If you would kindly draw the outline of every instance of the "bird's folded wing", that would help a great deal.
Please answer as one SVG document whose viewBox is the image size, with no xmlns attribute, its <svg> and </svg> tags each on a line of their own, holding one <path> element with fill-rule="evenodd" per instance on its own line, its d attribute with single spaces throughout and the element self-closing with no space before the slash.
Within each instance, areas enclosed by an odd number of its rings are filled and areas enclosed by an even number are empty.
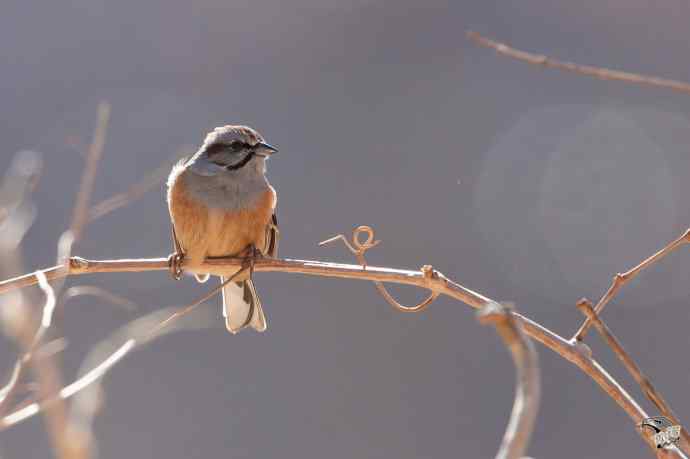
<svg viewBox="0 0 690 459">
<path fill-rule="evenodd" d="M 280 235 L 279 231 L 277 218 L 275 212 L 274 212 L 270 221 L 266 228 L 266 234 L 265 239 L 266 243 L 264 253 L 266 255 L 273 258 L 277 257 L 278 245 Z"/>
</svg>

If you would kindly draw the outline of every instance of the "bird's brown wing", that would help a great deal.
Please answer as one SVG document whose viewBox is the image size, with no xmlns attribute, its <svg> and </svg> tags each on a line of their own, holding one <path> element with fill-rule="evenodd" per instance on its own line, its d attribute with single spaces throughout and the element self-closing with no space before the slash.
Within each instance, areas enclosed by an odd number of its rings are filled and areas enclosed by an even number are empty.
<svg viewBox="0 0 690 459">
<path fill-rule="evenodd" d="M 280 235 L 279 231 L 277 218 L 275 212 L 274 212 L 270 221 L 266 228 L 266 239 L 265 237 L 266 244 L 264 254 L 268 256 L 273 258 L 277 257 L 278 245 Z"/>
<path fill-rule="evenodd" d="M 173 248 L 173 253 L 181 255 L 183 254 L 182 248 L 177 237 L 174 224 L 171 224 L 171 236 Z"/>
</svg>

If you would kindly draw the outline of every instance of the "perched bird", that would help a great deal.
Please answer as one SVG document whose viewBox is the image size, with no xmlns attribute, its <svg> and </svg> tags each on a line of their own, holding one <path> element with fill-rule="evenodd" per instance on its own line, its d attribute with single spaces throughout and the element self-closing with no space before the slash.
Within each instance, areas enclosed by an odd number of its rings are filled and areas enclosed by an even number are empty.
<svg viewBox="0 0 690 459">
<path fill-rule="evenodd" d="M 173 240 L 184 261 L 185 270 L 194 273 L 198 281 L 204 282 L 210 277 L 199 268 L 205 257 L 277 255 L 278 231 L 275 210 L 277 198 L 275 191 L 266 178 L 266 158 L 278 150 L 266 143 L 258 132 L 247 126 L 226 125 L 215 129 L 207 135 L 200 149 L 190 158 L 184 159 L 174 166 L 167 182 L 167 200 L 173 226 Z M 262 306 L 250 275 L 244 273 L 222 288 L 223 312 L 227 329 L 233 334 L 248 326 L 263 332 L 267 326 Z"/>
</svg>

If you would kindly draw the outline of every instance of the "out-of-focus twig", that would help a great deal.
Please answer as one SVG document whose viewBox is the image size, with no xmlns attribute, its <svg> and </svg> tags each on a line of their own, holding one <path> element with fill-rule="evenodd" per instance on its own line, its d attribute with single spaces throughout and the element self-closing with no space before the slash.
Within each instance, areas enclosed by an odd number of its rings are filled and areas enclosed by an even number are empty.
<svg viewBox="0 0 690 459">
<path fill-rule="evenodd" d="M 474 31 L 467 31 L 467 37 L 478 45 L 492 49 L 501 55 L 534 65 L 562 70 L 603 80 L 619 81 L 626 83 L 668 89 L 690 95 L 690 84 L 684 82 L 609 69 L 556 60 L 540 54 L 534 54 L 513 48 L 503 43 L 484 37 Z"/>
<path fill-rule="evenodd" d="M 623 286 L 633 279 L 643 270 L 656 263 L 679 247 L 690 242 L 690 229 L 689 229 L 676 239 L 672 241 L 660 250 L 631 269 L 623 273 L 618 273 L 613 277 L 613 281 L 609 288 L 594 307 L 594 311 L 596 315 L 600 314 L 604 308 L 608 303 Z M 583 340 L 592 323 L 592 318 L 586 314 L 586 319 L 573 337 L 573 340 Z"/>
<path fill-rule="evenodd" d="M 129 312 L 137 310 L 137 305 L 126 298 L 112 293 L 105 289 L 97 286 L 85 285 L 77 285 L 66 289 L 61 297 L 60 308 L 68 301 L 79 296 L 90 296 L 100 298 L 114 305 L 121 307 Z"/>
<path fill-rule="evenodd" d="M 27 419 L 51 406 L 56 402 L 67 399 L 78 393 L 100 379 L 118 362 L 135 348 L 152 340 L 169 328 L 170 324 L 184 316 L 215 295 L 226 285 L 248 269 L 245 263 L 240 269 L 223 282 L 195 302 L 183 308 L 176 308 L 170 313 L 167 309 L 162 312 L 166 315 L 164 320 L 153 323 L 151 317 L 158 317 L 159 311 L 156 316 L 149 316 L 146 320 L 134 322 L 135 326 L 126 330 L 136 330 L 136 332 L 128 336 L 126 341 L 94 368 L 83 375 L 76 381 L 56 392 L 50 397 L 43 397 L 41 401 L 29 404 L 18 409 L 0 419 L 0 431 Z M 84 411 L 78 421 L 79 429 L 73 429 L 84 438 L 91 438 L 90 431 L 90 424 L 84 422 L 85 417 L 89 419 L 93 414 L 93 407 L 81 407 Z M 146 328 L 140 325 L 146 323 Z M 85 413 L 90 413 L 87 417 Z"/>
<path fill-rule="evenodd" d="M 538 411 L 540 396 L 540 374 L 537 354 L 533 344 L 522 331 L 518 322 L 513 318 L 511 310 L 504 305 L 492 302 L 480 309 L 477 316 L 480 323 L 493 325 L 510 351 L 516 370 L 516 392 L 512 412 L 499 450 L 495 459 L 518 459 L 522 458 L 528 447 Z"/>
<path fill-rule="evenodd" d="M 62 270 L 68 270 L 69 257 L 71 256 L 74 244 L 80 239 L 89 219 L 89 210 L 91 197 L 95 183 L 98 166 L 104 150 L 106 134 L 110 117 L 111 105 L 105 101 L 101 101 L 97 108 L 97 117 L 91 143 L 86 153 L 85 162 L 78 191 L 75 200 L 70 227 L 60 235 L 57 246 L 57 262 L 63 265 Z M 63 286 L 61 282 L 52 286 L 59 296 Z"/>
<path fill-rule="evenodd" d="M 178 319 L 184 315 L 183 311 L 188 310 L 190 306 L 182 308 L 174 307 L 163 308 L 131 321 L 92 348 L 83 363 L 79 371 L 80 379 L 90 373 L 87 369 L 93 368 L 108 360 L 115 350 L 120 349 L 120 343 L 126 343 L 134 340 L 134 344 L 129 351 L 136 351 L 156 339 L 176 331 L 208 328 L 217 323 L 217 316 L 212 312 L 201 318 L 197 315 L 193 320 L 176 320 L 171 324 L 171 317 Z M 83 385 L 81 390 L 75 391 L 70 415 L 73 423 L 79 425 L 81 429 L 88 432 L 92 430 L 94 417 L 102 406 L 102 391 L 103 377 L 90 379 L 91 383 Z M 167 322 L 168 326 L 160 327 Z M 157 328 L 157 333 L 151 333 Z M 123 357 L 127 353 L 122 353 Z"/>
<path fill-rule="evenodd" d="M 79 190 L 75 201 L 70 228 L 71 236 L 74 240 L 78 240 L 84 227 L 88 221 L 89 213 L 89 205 L 96 177 L 98 165 L 102 156 L 110 113 L 111 108 L 109 102 L 100 102 L 97 111 L 97 121 L 92 140 L 88 150 L 82 175 Z"/>
<path fill-rule="evenodd" d="M 47 348 L 49 343 L 41 344 L 43 337 L 48 329 L 48 327 L 42 325 L 34 337 L 30 349 L 23 353 L 16 362 L 8 382 L 0 391 L 0 418 L 4 417 L 8 411 L 18 390 L 21 386 L 27 367 L 34 355 L 40 353 L 41 358 L 46 358 L 61 350 L 64 345 L 65 339 L 53 340 L 53 347 Z M 67 301 L 76 297 L 84 295 L 99 297 L 113 304 L 120 306 L 129 311 L 136 310 L 136 305 L 127 299 L 113 294 L 104 289 L 94 286 L 74 286 L 67 289 L 61 296 L 59 304 L 53 309 L 61 309 Z M 53 311 L 51 307 L 50 316 L 52 317 Z"/>
<path fill-rule="evenodd" d="M 603 321 L 595 312 L 590 301 L 583 298 L 577 304 L 578 309 L 588 318 L 591 319 L 594 326 L 601 335 L 632 377 L 640 387 L 645 395 L 659 410 L 664 416 L 668 418 L 676 425 L 682 425 L 680 421 L 662 395 L 623 347 L 620 341 Z M 690 445 L 690 437 L 684 427 L 680 430 L 685 444 Z"/>
<path fill-rule="evenodd" d="M 88 216 L 88 223 L 92 222 L 118 209 L 128 205 L 140 198 L 157 185 L 163 181 L 169 172 L 172 165 L 182 154 L 178 152 L 170 159 L 164 162 L 152 172 L 144 177 L 141 181 L 132 185 L 125 191 L 116 194 L 94 205 L 89 209 Z M 182 150 L 188 150 L 187 148 Z"/>
<path fill-rule="evenodd" d="M 57 456 L 62 459 L 84 459 L 90 457 L 90 445 L 87 440 L 71 427 L 67 414 L 67 408 L 63 401 L 55 396 L 60 392 L 62 385 L 60 371 L 53 359 L 40 354 L 28 359 L 32 364 L 38 383 L 38 394 L 41 400 L 55 400 L 55 402 L 46 404 L 44 411 L 49 433 Z M 30 356 L 37 348 L 46 332 L 50 328 L 56 304 L 55 293 L 45 277 L 39 276 L 39 285 L 46 297 L 39 329 L 33 340 L 26 349 L 25 354 Z"/>
<path fill-rule="evenodd" d="M 32 151 L 23 151 L 16 154 L 13 161 L 0 186 L 0 207 L 3 211 L 3 218 L 0 222 L 0 272 L 4 274 L 15 272 L 21 265 L 20 244 L 33 223 L 36 212 L 35 207 L 30 198 L 31 193 L 37 184 L 43 168 L 43 162 L 40 154 Z M 2 320 L 6 334 L 12 337 L 19 344 L 22 351 L 14 366 L 7 382 L 0 392 L 0 415 L 5 414 L 13 402 L 16 394 L 21 386 L 24 375 L 28 369 L 32 354 L 23 350 L 32 349 L 40 342 L 42 334 L 35 334 L 37 324 L 28 295 L 18 293 L 3 298 Z"/>
</svg>

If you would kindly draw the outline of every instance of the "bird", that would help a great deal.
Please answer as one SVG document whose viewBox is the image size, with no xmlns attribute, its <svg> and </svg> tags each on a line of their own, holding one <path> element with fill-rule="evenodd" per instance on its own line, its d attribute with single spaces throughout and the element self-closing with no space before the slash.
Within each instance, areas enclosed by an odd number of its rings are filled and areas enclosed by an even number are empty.
<svg viewBox="0 0 690 459">
<path fill-rule="evenodd" d="M 226 125 L 215 128 L 207 134 L 201 146 L 193 156 L 183 159 L 173 167 L 167 181 L 167 202 L 172 224 L 172 235 L 176 256 L 184 260 L 184 269 L 194 274 L 198 282 L 205 282 L 210 276 L 200 267 L 205 258 L 233 256 L 256 257 L 276 257 L 279 235 L 276 213 L 277 195 L 266 176 L 266 159 L 278 150 L 266 142 L 259 132 L 250 127 L 241 125 Z M 247 327 L 263 333 L 267 327 L 266 318 L 251 275 L 245 271 L 222 287 L 222 312 L 227 330 L 234 334 Z M 226 277 L 220 277 L 221 282 L 226 283 Z"/>
</svg>

